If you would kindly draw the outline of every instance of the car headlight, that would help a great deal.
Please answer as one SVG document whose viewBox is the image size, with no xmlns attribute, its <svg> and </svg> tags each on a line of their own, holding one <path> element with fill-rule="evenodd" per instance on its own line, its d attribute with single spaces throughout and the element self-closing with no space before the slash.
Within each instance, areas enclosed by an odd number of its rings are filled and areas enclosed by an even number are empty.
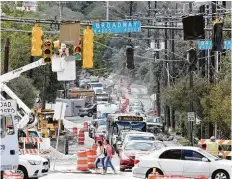
<svg viewBox="0 0 232 179">
<path fill-rule="evenodd" d="M 41 161 L 39 161 L 29 160 L 28 162 L 32 165 L 37 165 L 41 164 Z"/>
</svg>

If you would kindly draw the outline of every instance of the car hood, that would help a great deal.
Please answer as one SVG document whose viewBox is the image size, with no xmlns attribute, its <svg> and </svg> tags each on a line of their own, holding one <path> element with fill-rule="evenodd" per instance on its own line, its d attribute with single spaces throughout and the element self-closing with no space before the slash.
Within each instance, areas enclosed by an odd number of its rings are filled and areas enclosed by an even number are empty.
<svg viewBox="0 0 232 179">
<path fill-rule="evenodd" d="M 38 161 L 47 162 L 47 159 L 44 158 L 40 156 L 36 155 L 31 155 L 27 154 L 25 155 L 19 155 L 19 159 L 28 160 Z"/>
<path fill-rule="evenodd" d="M 232 166 L 231 160 L 222 159 L 214 161 L 217 165 L 225 165 Z"/>
</svg>

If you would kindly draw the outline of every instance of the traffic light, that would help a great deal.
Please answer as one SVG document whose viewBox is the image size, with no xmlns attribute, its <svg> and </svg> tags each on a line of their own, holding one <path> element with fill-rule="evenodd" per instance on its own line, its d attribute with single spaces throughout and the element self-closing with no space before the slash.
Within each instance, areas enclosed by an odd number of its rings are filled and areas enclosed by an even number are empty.
<svg viewBox="0 0 232 179">
<path fill-rule="evenodd" d="M 44 63 L 51 63 L 52 53 L 52 41 L 50 40 L 45 40 L 44 43 L 44 52 L 43 50 L 44 54 L 43 56 L 44 58 Z"/>
<path fill-rule="evenodd" d="M 132 45 L 130 45 L 132 44 L 128 45 L 126 50 L 127 64 L 127 69 L 134 69 L 134 50 Z"/>
<path fill-rule="evenodd" d="M 41 56 L 42 54 L 42 48 L 41 50 L 42 43 L 42 39 L 41 39 L 43 35 L 43 32 L 40 27 L 36 24 L 32 29 L 32 41 L 31 56 Z"/>
<path fill-rule="evenodd" d="M 81 67 L 86 68 L 93 68 L 93 41 L 94 35 L 92 30 L 88 25 L 87 27 L 84 31 L 83 42 L 83 66 Z"/>
<path fill-rule="evenodd" d="M 82 47 L 81 38 L 78 43 L 78 45 L 74 46 L 74 53 L 73 53 L 76 60 L 82 60 L 81 54 L 82 50 Z"/>
<path fill-rule="evenodd" d="M 205 35 L 204 30 L 205 24 L 203 14 L 200 15 L 190 16 L 185 17 L 182 19 L 184 35 L 184 40 L 192 40 L 205 39 Z"/>
<path fill-rule="evenodd" d="M 212 43 L 212 51 L 217 51 L 222 52 L 224 48 L 224 43 L 222 30 L 223 26 L 223 23 L 218 19 L 217 18 L 214 22 L 213 30 Z"/>
</svg>

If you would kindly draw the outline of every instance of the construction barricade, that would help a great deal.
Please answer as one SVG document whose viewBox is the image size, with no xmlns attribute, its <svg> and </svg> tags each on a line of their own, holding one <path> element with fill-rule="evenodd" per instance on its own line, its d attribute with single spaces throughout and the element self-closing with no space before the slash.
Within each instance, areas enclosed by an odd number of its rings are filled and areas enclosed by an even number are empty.
<svg viewBox="0 0 232 179">
<path fill-rule="evenodd" d="M 88 171 L 88 162 L 87 151 L 78 151 L 77 154 L 77 170 L 80 171 Z"/>
<path fill-rule="evenodd" d="M 85 130 L 81 129 L 78 134 L 78 144 L 80 145 L 84 145 L 85 136 L 84 131 Z"/>
<path fill-rule="evenodd" d="M 37 155 L 45 154 L 50 152 L 50 139 L 46 138 L 34 137 L 20 137 L 19 140 L 19 144 L 20 150 L 22 153 L 23 154 L 39 154 Z"/>
<path fill-rule="evenodd" d="M 3 179 L 23 179 L 23 177 L 19 174 L 14 171 L 4 171 L 3 174 Z"/>
<path fill-rule="evenodd" d="M 88 164 L 88 168 L 90 169 L 94 169 L 95 167 L 94 162 L 95 164 L 96 156 L 96 151 L 93 149 L 87 149 L 86 152 L 87 150 Z"/>
<path fill-rule="evenodd" d="M 231 159 L 232 155 L 232 150 L 231 152 L 232 144 L 232 140 L 217 140 L 215 141 L 219 144 L 218 145 L 222 146 L 222 148 L 227 159 Z M 211 141 L 210 140 L 210 139 L 201 139 L 198 143 L 198 145 L 203 146 L 201 145 L 206 144 Z"/>
</svg>

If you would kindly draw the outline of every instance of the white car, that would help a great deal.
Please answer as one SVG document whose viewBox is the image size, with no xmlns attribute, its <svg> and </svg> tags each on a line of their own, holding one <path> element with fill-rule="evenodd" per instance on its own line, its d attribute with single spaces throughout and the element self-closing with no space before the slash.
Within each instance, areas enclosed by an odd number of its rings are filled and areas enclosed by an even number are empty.
<svg viewBox="0 0 232 179">
<path fill-rule="evenodd" d="M 230 179 L 231 175 L 232 167 L 232 163 L 230 160 L 226 160 L 220 159 L 199 148 L 195 147 L 176 146 L 172 147 L 167 147 L 156 151 L 147 156 L 137 157 L 137 161 L 136 164 L 132 170 L 134 177 L 139 178 L 147 178 L 149 174 L 153 172 L 154 167 L 158 173 L 162 175 L 180 175 L 188 177 L 192 177 L 205 176 L 208 178 L 217 179 Z"/>
<path fill-rule="evenodd" d="M 47 175 L 48 173 L 49 168 L 49 164 L 48 160 L 40 156 L 36 155 L 31 155 L 25 154 L 27 155 L 19 155 L 19 163 L 17 173 L 19 173 L 23 178 L 24 179 L 33 178 L 33 179 L 41 177 Z"/>
<path fill-rule="evenodd" d="M 125 144 L 130 141 L 140 140 L 144 140 L 155 141 L 155 137 L 154 134 L 149 133 L 145 132 L 140 132 L 142 133 L 134 133 L 128 134 L 125 136 L 124 143 Z"/>
</svg>

